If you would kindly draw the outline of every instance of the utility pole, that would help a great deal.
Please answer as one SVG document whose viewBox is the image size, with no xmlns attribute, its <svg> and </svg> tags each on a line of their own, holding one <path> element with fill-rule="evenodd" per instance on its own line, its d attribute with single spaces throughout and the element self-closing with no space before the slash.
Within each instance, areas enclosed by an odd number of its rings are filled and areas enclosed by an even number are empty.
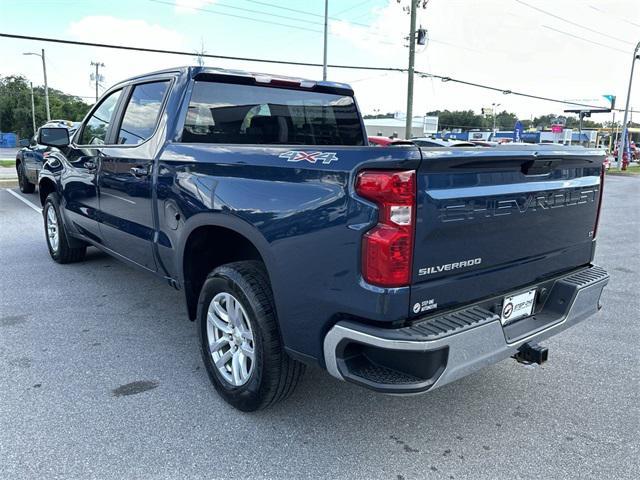
<svg viewBox="0 0 640 480">
<path fill-rule="evenodd" d="M 93 62 L 92 60 L 91 65 L 95 67 L 95 74 L 93 75 L 95 82 L 95 99 L 96 103 L 98 101 L 99 93 L 98 89 L 101 78 L 99 72 L 99 68 L 101 67 L 105 67 L 104 63 L 100 62 Z"/>
<path fill-rule="evenodd" d="M 324 39 L 323 62 L 323 80 L 327 81 L 327 57 L 328 35 L 328 0 L 325 0 L 324 23 Z"/>
<path fill-rule="evenodd" d="M 638 53 L 640 49 L 640 43 L 639 41 L 634 50 L 629 81 L 627 96 L 626 101 L 624 118 L 622 127 L 623 127 L 621 139 L 620 144 L 618 151 L 618 169 L 622 171 L 622 162 L 627 139 L 628 127 L 627 123 L 628 119 L 630 101 L 630 97 L 632 85 L 635 62 L 640 56 Z"/>
<path fill-rule="evenodd" d="M 44 81 L 45 97 L 45 105 L 47 121 L 51 120 L 49 99 L 48 90 L 48 85 L 46 69 L 45 50 L 41 48 L 41 54 L 30 52 L 26 52 L 22 55 L 32 55 L 41 57 L 43 68 Z"/>
<path fill-rule="evenodd" d="M 30 84 L 30 88 L 31 104 L 32 116 L 33 132 L 35 136 L 36 130 L 35 107 L 34 100 L 34 96 L 33 85 L 31 81 Z"/>
<path fill-rule="evenodd" d="M 411 0 L 410 13 L 409 53 L 408 78 L 407 101 L 406 117 L 405 134 L 405 138 L 408 139 L 412 137 L 413 97 L 414 83 L 415 57 L 416 33 L 416 23 L 418 2 L 419 0 Z"/>
</svg>

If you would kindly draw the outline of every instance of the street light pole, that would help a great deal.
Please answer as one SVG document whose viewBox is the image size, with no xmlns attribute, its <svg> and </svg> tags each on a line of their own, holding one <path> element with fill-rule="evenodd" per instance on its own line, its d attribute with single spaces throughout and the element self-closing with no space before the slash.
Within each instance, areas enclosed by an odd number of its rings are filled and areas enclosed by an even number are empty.
<svg viewBox="0 0 640 480">
<path fill-rule="evenodd" d="M 47 121 L 51 121 L 50 108 L 49 99 L 48 86 L 46 66 L 45 55 L 45 51 L 43 48 L 41 51 L 41 56 L 43 67 L 44 80 L 45 96 L 45 102 Z"/>
<path fill-rule="evenodd" d="M 328 0 L 325 0 L 324 24 L 324 38 L 323 61 L 323 80 L 327 81 L 327 56 L 328 34 Z"/>
<path fill-rule="evenodd" d="M 41 57 L 43 68 L 44 81 L 45 97 L 45 106 L 47 121 L 51 120 L 49 99 L 48 90 L 48 85 L 46 69 L 45 50 L 41 49 L 41 54 L 30 52 L 26 52 L 22 55 L 33 55 Z"/>
<path fill-rule="evenodd" d="M 627 137 L 628 127 L 627 123 L 629 111 L 630 99 L 633 77 L 635 62 L 636 59 L 640 58 L 640 55 L 638 55 L 640 48 L 640 43 L 639 41 L 634 50 L 630 74 L 627 96 L 626 101 L 624 118 L 623 123 L 623 127 L 619 150 L 618 151 L 618 169 L 622 171 L 622 163 Z"/>
<path fill-rule="evenodd" d="M 501 104 L 493 103 L 492 103 L 493 111 L 493 132 L 495 136 L 496 128 L 496 108 L 502 105 Z"/>
<path fill-rule="evenodd" d="M 409 53 L 408 77 L 407 106 L 405 130 L 405 138 L 408 139 L 412 137 L 413 98 L 414 82 L 415 58 L 416 30 L 417 4 L 418 0 L 411 0 L 410 13 Z"/>
<path fill-rule="evenodd" d="M 32 116 L 33 132 L 35 136 L 36 130 L 35 107 L 34 102 L 34 98 L 33 85 L 31 81 L 30 84 L 31 102 Z"/>
</svg>

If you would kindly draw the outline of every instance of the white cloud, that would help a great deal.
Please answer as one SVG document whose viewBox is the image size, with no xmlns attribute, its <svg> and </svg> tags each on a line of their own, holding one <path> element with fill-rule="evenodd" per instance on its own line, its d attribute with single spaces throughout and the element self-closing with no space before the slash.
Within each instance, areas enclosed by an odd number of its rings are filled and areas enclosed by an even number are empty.
<svg viewBox="0 0 640 480">
<path fill-rule="evenodd" d="M 175 9 L 176 13 L 186 14 L 190 14 L 197 13 L 197 9 L 202 8 L 208 5 L 215 3 L 215 0 L 175 0 Z"/>
<path fill-rule="evenodd" d="M 390 1 L 386 6 L 371 8 L 374 19 L 367 27 L 360 23 L 355 24 L 345 20 L 337 21 L 331 20 L 329 25 L 331 34 L 336 38 L 345 40 L 362 50 L 371 54 L 377 63 L 391 65 L 397 62 L 399 54 L 406 50 L 403 46 L 407 41 L 403 38 L 408 34 L 404 33 L 408 26 L 408 17 L 394 1 Z"/>
<path fill-rule="evenodd" d="M 171 50 L 187 50 L 185 37 L 176 31 L 156 24 L 150 24 L 144 20 L 126 19 L 109 16 L 88 16 L 70 24 L 67 30 L 68 36 L 75 40 L 99 43 L 112 43 L 122 45 Z M 77 48 L 72 51 L 73 55 L 74 71 L 82 71 L 78 63 L 86 62 L 86 75 L 71 76 L 65 83 L 73 82 L 74 84 L 65 88 L 72 93 L 79 92 L 87 92 L 91 85 L 89 78 L 91 61 L 101 61 L 106 65 L 101 71 L 105 78 L 103 90 L 120 81 L 135 75 L 188 63 L 184 58 L 171 55 L 98 48 Z"/>
<path fill-rule="evenodd" d="M 117 44 L 151 47 L 170 47 L 175 49 L 178 45 L 183 43 L 183 38 L 181 34 L 173 30 L 157 25 L 147 23 L 145 20 L 125 19 L 109 16 L 87 16 L 76 22 L 71 23 L 67 32 L 72 36 L 87 41 L 105 43 L 105 33 L 109 33 L 108 38 L 117 38 Z"/>
</svg>

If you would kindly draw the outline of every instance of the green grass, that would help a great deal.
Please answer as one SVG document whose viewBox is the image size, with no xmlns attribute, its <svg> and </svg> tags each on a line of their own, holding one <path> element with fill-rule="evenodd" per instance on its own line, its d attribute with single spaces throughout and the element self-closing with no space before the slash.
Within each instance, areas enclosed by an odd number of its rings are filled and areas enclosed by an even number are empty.
<svg viewBox="0 0 640 480">
<path fill-rule="evenodd" d="M 610 170 L 606 173 L 608 174 L 621 175 L 640 175 L 640 165 L 632 165 L 634 166 L 629 166 L 628 165 L 627 170 L 623 171 L 618 170 L 618 168 L 614 166 L 612 166 Z"/>
<path fill-rule="evenodd" d="M 0 159 L 0 167 L 15 167 L 15 160 L 2 159 L 1 161 Z"/>
</svg>

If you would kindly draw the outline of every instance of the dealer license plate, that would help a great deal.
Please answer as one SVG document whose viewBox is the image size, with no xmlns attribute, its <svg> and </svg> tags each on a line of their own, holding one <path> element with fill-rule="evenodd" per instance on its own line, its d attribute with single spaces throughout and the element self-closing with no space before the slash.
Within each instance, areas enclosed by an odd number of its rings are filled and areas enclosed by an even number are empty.
<svg viewBox="0 0 640 480">
<path fill-rule="evenodd" d="M 505 297 L 502 306 L 501 320 L 502 326 L 506 324 L 521 318 L 529 316 L 532 314 L 535 302 L 536 288 L 525 292 Z"/>
</svg>

